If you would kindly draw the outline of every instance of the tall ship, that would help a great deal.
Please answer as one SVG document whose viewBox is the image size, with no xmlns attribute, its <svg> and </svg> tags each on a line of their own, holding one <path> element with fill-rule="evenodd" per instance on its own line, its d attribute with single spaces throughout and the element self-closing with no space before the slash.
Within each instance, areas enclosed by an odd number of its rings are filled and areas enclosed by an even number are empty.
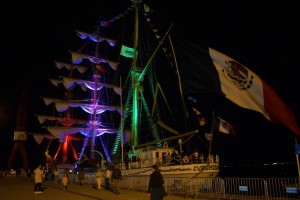
<svg viewBox="0 0 300 200">
<path fill-rule="evenodd" d="M 126 20 L 126 32 L 122 43 L 120 43 L 120 57 L 119 62 L 123 64 L 119 67 L 122 87 L 122 115 L 119 132 L 115 141 L 111 154 L 116 156 L 116 160 L 121 164 L 122 172 L 123 176 L 150 175 L 152 165 L 159 165 L 161 173 L 165 176 L 188 177 L 214 177 L 218 175 L 219 171 L 219 157 L 211 152 L 211 142 L 208 138 L 208 145 L 206 151 L 200 148 L 202 139 L 200 135 L 204 136 L 205 134 L 199 122 L 200 118 L 197 120 L 197 108 L 194 108 L 193 99 L 183 96 L 180 90 L 180 83 L 176 68 L 168 56 L 166 49 L 167 45 L 167 38 L 172 26 L 168 27 L 163 35 L 159 35 L 157 30 L 153 25 L 151 19 L 152 9 L 146 4 L 142 2 L 133 1 L 131 5 L 120 15 L 101 23 L 114 25 L 115 19 Z M 188 116 L 193 114 L 193 118 Z M 195 143 L 191 142 L 196 139 Z"/>
<path fill-rule="evenodd" d="M 169 34 L 172 29 L 172 23 L 161 35 L 151 21 L 152 10 L 147 4 L 137 1 L 128 1 L 127 7 L 115 16 L 102 16 L 90 30 L 76 30 L 78 48 L 69 51 L 69 57 L 62 61 L 54 61 L 58 78 L 49 78 L 50 82 L 56 87 L 56 93 L 52 92 L 53 96 L 42 96 L 43 101 L 48 108 L 48 114 L 36 114 L 38 120 L 45 129 L 46 134 L 34 134 L 35 138 L 44 137 L 49 141 L 45 154 L 48 166 L 67 165 L 86 167 L 94 165 L 103 169 L 116 164 L 120 166 L 124 177 L 150 175 L 152 165 L 158 165 L 163 176 L 192 178 L 199 177 L 216 177 L 219 173 L 219 157 L 212 149 L 212 131 L 210 123 L 206 123 L 197 105 L 198 101 L 192 97 L 183 95 L 181 89 L 180 76 L 176 62 L 176 55 L 171 52 L 171 39 Z M 56 150 L 51 152 L 51 146 L 54 141 L 59 143 Z"/>
</svg>

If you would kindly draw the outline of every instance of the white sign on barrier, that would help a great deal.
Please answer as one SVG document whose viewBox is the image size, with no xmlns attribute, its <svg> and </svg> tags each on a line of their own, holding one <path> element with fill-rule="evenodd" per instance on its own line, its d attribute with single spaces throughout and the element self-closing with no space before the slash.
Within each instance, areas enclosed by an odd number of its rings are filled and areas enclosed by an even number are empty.
<svg viewBox="0 0 300 200">
<path fill-rule="evenodd" d="M 286 193 L 291 194 L 297 194 L 297 188 L 293 187 L 286 187 Z"/>
<path fill-rule="evenodd" d="M 239 191 L 243 191 L 247 192 L 248 191 L 248 187 L 246 186 L 239 186 Z"/>
</svg>

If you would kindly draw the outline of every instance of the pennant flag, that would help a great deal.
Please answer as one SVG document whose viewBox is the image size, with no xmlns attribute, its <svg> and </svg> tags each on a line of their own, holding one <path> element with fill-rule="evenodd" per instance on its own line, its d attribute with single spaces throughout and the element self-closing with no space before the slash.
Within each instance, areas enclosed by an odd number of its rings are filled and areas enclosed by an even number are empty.
<svg viewBox="0 0 300 200">
<path fill-rule="evenodd" d="M 289 108 L 285 104 L 283 101 L 269 85 L 253 72 L 235 60 L 213 49 L 201 46 L 191 41 L 174 39 L 174 50 L 175 52 L 182 84 L 183 93 L 188 95 L 192 94 L 207 93 L 223 93 L 227 99 L 241 107 L 259 112 L 271 122 L 281 124 L 299 136 L 300 134 L 300 130 L 297 125 L 295 117 Z"/>
<path fill-rule="evenodd" d="M 134 58 L 134 49 L 129 47 L 127 47 L 123 45 L 122 44 L 120 55 L 121 55 L 128 58 Z"/>
<path fill-rule="evenodd" d="M 212 126 L 213 130 L 219 131 L 219 132 L 232 135 L 235 135 L 235 131 L 234 130 L 233 125 L 219 117 L 214 117 Z"/>
<path fill-rule="evenodd" d="M 188 98 L 191 104 L 193 111 L 197 118 L 200 125 L 201 126 L 203 126 L 207 124 L 207 122 L 205 118 L 202 114 L 197 107 L 196 102 L 198 101 L 191 96 L 188 96 Z"/>
<path fill-rule="evenodd" d="M 103 27 L 108 27 L 110 22 L 108 21 L 100 21 L 100 26 Z"/>
</svg>

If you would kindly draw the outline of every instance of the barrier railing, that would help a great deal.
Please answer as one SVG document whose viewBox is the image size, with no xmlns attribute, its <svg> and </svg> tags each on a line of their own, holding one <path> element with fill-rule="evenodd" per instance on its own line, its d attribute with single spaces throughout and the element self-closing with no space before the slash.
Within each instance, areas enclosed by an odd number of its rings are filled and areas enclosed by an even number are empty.
<svg viewBox="0 0 300 200">
<path fill-rule="evenodd" d="M 235 198 L 244 198 L 265 199 L 267 198 L 266 185 L 266 183 L 264 179 L 258 178 L 224 178 L 224 185 L 225 187 L 224 192 L 224 196 L 232 199 Z"/>
<path fill-rule="evenodd" d="M 268 178 L 266 181 L 268 195 L 269 199 L 284 199 L 282 198 L 291 199 L 300 199 L 300 186 L 298 180 L 298 178 Z"/>
<path fill-rule="evenodd" d="M 215 177 L 199 178 L 179 177 L 164 177 L 164 185 L 169 196 L 172 195 L 178 195 L 186 197 L 191 197 L 194 199 L 202 199 L 206 198 L 219 199 L 223 198 L 228 199 L 264 199 L 268 200 L 283 199 L 300 199 L 300 186 L 298 178 L 270 178 L 266 179 L 258 178 L 227 178 Z M 124 189 L 133 190 L 144 192 L 148 191 L 149 176 L 131 176 L 129 177 L 123 177 L 120 183 L 120 187 Z M 85 184 L 96 184 L 94 173 L 85 173 Z M 78 182 L 77 174 L 70 174 L 70 181 L 75 183 Z"/>
</svg>

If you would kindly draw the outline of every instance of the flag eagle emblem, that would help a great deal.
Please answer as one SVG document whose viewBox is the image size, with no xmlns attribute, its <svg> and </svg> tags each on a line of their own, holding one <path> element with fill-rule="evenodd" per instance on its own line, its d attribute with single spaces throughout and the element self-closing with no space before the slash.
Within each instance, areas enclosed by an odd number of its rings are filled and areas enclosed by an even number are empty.
<svg viewBox="0 0 300 200">
<path fill-rule="evenodd" d="M 253 76 L 249 74 L 248 70 L 236 61 L 232 60 L 226 60 L 224 69 L 222 70 L 224 74 L 225 77 L 238 88 L 241 90 L 245 90 L 250 88 L 253 82 Z"/>
</svg>

